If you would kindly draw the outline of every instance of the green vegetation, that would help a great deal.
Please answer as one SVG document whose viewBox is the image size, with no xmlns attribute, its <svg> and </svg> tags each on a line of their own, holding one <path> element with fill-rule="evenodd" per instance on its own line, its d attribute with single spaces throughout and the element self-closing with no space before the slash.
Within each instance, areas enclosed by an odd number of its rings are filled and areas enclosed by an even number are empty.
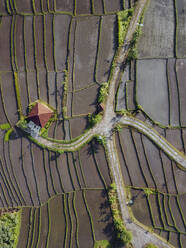
<svg viewBox="0 0 186 248">
<path fill-rule="evenodd" d="M 141 25 L 143 21 L 143 15 L 140 19 L 139 25 L 137 27 L 135 32 L 133 36 L 133 38 L 130 44 L 130 47 L 127 60 L 129 61 L 133 59 L 136 59 L 138 54 L 137 47 L 137 43 L 138 39 L 142 33 L 142 30 Z"/>
<path fill-rule="evenodd" d="M 100 122 L 102 118 L 102 114 L 101 113 L 97 114 L 92 113 L 94 114 L 88 114 L 89 128 L 91 128 L 99 122 Z"/>
<path fill-rule="evenodd" d="M 94 248 L 111 248 L 111 246 L 108 240 L 98 240 L 100 241 L 95 241 Z"/>
<path fill-rule="evenodd" d="M 3 214 L 0 218 L 0 247 L 5 248 L 16 248 L 18 240 L 20 230 L 21 220 L 21 211 L 17 211 L 19 212 L 7 213 Z"/>
<path fill-rule="evenodd" d="M 18 80 L 18 73 L 16 72 L 14 72 L 14 84 L 16 93 L 16 97 L 18 109 L 18 112 L 20 116 L 20 119 L 23 119 L 22 110 L 21 100 L 20 93 L 19 85 Z"/>
<path fill-rule="evenodd" d="M 111 183 L 108 193 L 109 201 L 111 208 L 115 229 L 117 233 L 117 240 L 123 244 L 126 245 L 130 243 L 132 239 L 132 233 L 126 229 L 126 228 L 123 222 L 119 208 L 119 205 L 117 197 L 116 186 L 114 182 L 112 185 Z"/>
<path fill-rule="evenodd" d="M 104 82 L 100 87 L 98 98 L 98 103 L 100 103 L 104 102 L 108 94 L 108 83 L 106 82 Z"/>
<path fill-rule="evenodd" d="M 145 188 L 147 189 L 143 189 L 146 196 L 147 194 L 148 196 L 154 193 L 154 191 L 149 188 Z"/>
<path fill-rule="evenodd" d="M 145 248 L 159 248 L 157 246 L 151 243 L 150 243 L 146 245 Z"/>
<path fill-rule="evenodd" d="M 131 9 L 127 9 L 123 11 L 121 11 L 117 13 L 118 25 L 118 42 L 119 48 L 122 44 L 123 45 L 125 38 L 130 22 L 130 20 L 131 20 L 134 9 L 132 7 Z"/>
<path fill-rule="evenodd" d="M 6 142 L 8 142 L 11 134 L 13 132 L 13 128 L 11 128 L 5 133 L 4 140 Z"/>
<path fill-rule="evenodd" d="M 104 136 L 99 135 L 95 136 L 95 138 L 99 144 L 104 145 L 106 144 L 106 137 Z"/>
<path fill-rule="evenodd" d="M 10 124 L 8 123 L 3 123 L 5 124 L 0 124 L 0 130 L 9 130 L 7 129 L 11 128 Z"/>
</svg>

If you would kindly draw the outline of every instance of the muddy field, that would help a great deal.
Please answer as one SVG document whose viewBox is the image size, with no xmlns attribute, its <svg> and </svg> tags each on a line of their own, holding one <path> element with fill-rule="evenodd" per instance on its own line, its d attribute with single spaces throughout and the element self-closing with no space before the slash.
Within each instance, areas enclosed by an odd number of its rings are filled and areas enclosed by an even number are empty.
<svg viewBox="0 0 186 248">
<path fill-rule="evenodd" d="M 168 240 L 177 247 L 184 247 L 185 243 L 185 221 L 184 217 L 185 213 L 185 208 L 183 204 L 185 193 L 185 172 L 182 170 L 172 161 L 148 139 L 144 136 L 131 129 L 123 129 L 117 136 L 117 148 L 119 152 L 120 163 L 125 184 L 131 189 L 131 198 L 133 201 L 132 210 L 135 217 L 139 221 L 148 226 L 153 227 L 153 231 L 161 231 L 158 233 Z M 159 133 L 166 137 L 176 148 L 183 152 L 184 152 L 185 136 L 184 137 L 185 129 L 162 129 L 158 128 Z M 149 192 L 144 190 L 149 189 L 154 190 Z"/>
<path fill-rule="evenodd" d="M 18 84 L 22 113 L 26 116 L 28 104 L 38 99 L 42 99 L 57 110 L 57 121 L 53 123 L 48 132 L 49 137 L 68 140 L 79 136 L 87 128 L 87 114 L 96 111 L 98 89 L 102 82 L 108 81 L 110 68 L 117 45 L 117 29 L 116 12 L 134 5 L 134 0 L 118 1 L 104 0 L 50 1 L 44 0 L 38 1 L 20 0 L 18 1 L 0 1 L 0 13 L 4 14 L 0 21 L 0 52 L 1 56 L 0 69 L 0 124 L 9 123 L 14 127 L 19 118 L 18 111 L 18 100 L 16 92 L 14 71 L 18 71 Z M 104 148 L 94 140 L 77 152 L 60 154 L 41 149 L 24 137 L 16 128 L 6 143 L 4 139 L 6 131 L 0 130 L 0 207 L 23 206 L 21 232 L 18 247 L 54 247 L 58 246 L 71 247 L 92 248 L 95 240 L 112 240 L 114 231 L 111 214 L 105 189 L 111 184 L 111 177 Z M 155 129 L 164 136 L 180 151 L 186 152 L 185 81 L 185 29 L 184 0 L 176 1 L 176 11 L 172 0 L 151 0 L 149 8 L 145 14 L 143 33 L 138 43 L 139 61 L 128 65 L 120 83 L 117 96 L 116 110 L 126 109 L 134 111 L 140 104 L 144 113 L 138 112 L 136 117 L 149 123 L 147 115 L 155 122 L 170 128 L 163 128 L 154 125 Z M 131 196 L 134 203 L 131 207 L 135 218 L 171 242 L 176 247 L 182 248 L 186 246 L 185 219 L 185 173 L 147 138 L 134 130 L 126 128 L 116 135 L 118 152 L 125 185 L 131 189 Z M 63 107 L 67 107 L 67 117 L 64 121 Z M 148 188 L 154 190 L 148 195 Z M 173 130 L 169 127 L 182 127 Z M 7 2 L 13 3 L 8 7 Z"/>
<path fill-rule="evenodd" d="M 16 138 L 18 139 L 13 139 L 8 142 L 4 142 L 1 138 L 1 152 L 2 156 L 1 163 L 2 170 L 1 177 L 6 187 L 0 189 L 4 192 L 1 196 L 1 207 L 5 207 L 5 203 L 8 205 L 10 201 L 11 206 L 31 205 L 38 206 L 42 204 L 55 194 L 59 194 L 63 192 L 69 192 L 83 188 L 106 188 L 111 182 L 108 165 L 106 159 L 106 155 L 102 147 L 94 141 L 84 147 L 81 151 L 73 153 L 66 153 L 62 155 L 53 152 L 49 152 L 38 147 L 31 143 L 26 138 Z M 14 149 L 14 154 L 11 153 Z"/>
<path fill-rule="evenodd" d="M 66 194 L 58 195 L 51 199 L 45 204 L 39 208 L 31 208 L 27 207 L 23 208 L 22 217 L 21 233 L 18 245 L 21 248 L 26 246 L 31 247 L 34 243 L 34 247 L 44 247 L 48 245 L 50 247 L 63 244 L 63 246 L 84 247 L 93 247 L 93 242 L 96 240 L 111 240 L 113 233 L 113 224 L 110 210 L 105 193 L 105 191 L 99 190 L 83 190 Z"/>
<path fill-rule="evenodd" d="M 147 12 L 145 13 L 144 22 L 143 34 L 139 40 L 138 44 L 139 54 L 139 58 L 157 58 L 174 57 L 174 31 L 175 25 L 174 6 L 172 0 L 151 0 Z"/>
<path fill-rule="evenodd" d="M 141 106 L 144 111 L 152 120 L 161 124 L 165 126 L 180 126 L 184 127 L 186 122 L 185 117 L 185 98 L 184 94 L 185 90 L 184 88 L 185 74 L 185 60 L 181 59 L 175 60 L 176 59 L 160 60 L 155 59 L 151 60 L 138 60 L 137 64 L 136 83 L 136 102 Z"/>
</svg>

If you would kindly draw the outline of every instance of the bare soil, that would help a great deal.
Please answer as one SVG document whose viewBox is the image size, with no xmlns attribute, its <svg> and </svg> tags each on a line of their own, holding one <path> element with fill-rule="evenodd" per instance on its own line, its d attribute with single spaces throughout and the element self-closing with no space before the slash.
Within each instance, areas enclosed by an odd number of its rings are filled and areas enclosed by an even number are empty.
<svg viewBox="0 0 186 248">
<path fill-rule="evenodd" d="M 113 232 L 114 230 L 112 216 L 109 203 L 108 202 L 106 191 L 96 190 L 86 191 L 86 197 L 91 214 L 93 219 L 95 232 L 95 236 L 96 240 L 111 240 L 112 238 Z"/>
<path fill-rule="evenodd" d="M 56 91 L 55 93 L 56 87 L 56 73 L 54 72 L 48 72 L 48 76 L 47 74 L 48 80 L 48 91 L 49 103 L 52 107 L 56 109 L 57 108 L 56 105 Z"/>
<path fill-rule="evenodd" d="M 7 14 L 5 1 L 2 1 L 0 5 L 0 13 Z"/>
<path fill-rule="evenodd" d="M 22 211 L 21 226 L 20 233 L 23 234 L 19 236 L 17 247 L 20 248 L 25 247 L 27 246 L 27 242 L 29 231 L 29 220 L 31 212 L 31 208 L 27 207 L 23 208 Z"/>
<path fill-rule="evenodd" d="M 46 15 L 45 18 L 46 16 L 45 20 L 47 21 L 45 23 L 46 27 L 45 25 L 46 31 L 46 57 L 48 69 L 49 71 L 53 71 L 54 69 L 54 59 L 53 42 L 53 34 L 52 36 L 53 28 L 53 24 L 52 26 L 53 18 L 55 18 L 51 15 Z"/>
<path fill-rule="evenodd" d="M 186 87 L 184 81 L 185 83 L 186 75 L 186 60 L 184 60 L 180 59 L 176 61 L 176 68 L 178 83 L 180 98 L 180 106 L 181 124 L 182 126 L 186 126 L 186 112 L 185 108 L 186 104 L 186 100 L 184 92 L 186 91 Z"/>
<path fill-rule="evenodd" d="M 47 225 L 49 224 L 48 221 L 48 211 L 47 206 L 46 204 L 42 206 L 41 215 L 40 222 L 41 220 L 40 224 L 42 228 L 41 229 L 40 236 L 39 245 L 37 246 L 42 247 L 46 247 L 46 246 L 48 231 L 49 226 Z"/>
<path fill-rule="evenodd" d="M 185 231 L 185 227 L 183 221 L 181 217 L 181 214 L 180 214 L 176 200 L 176 198 L 175 197 L 171 197 L 170 204 L 171 204 L 171 208 L 173 215 L 175 219 L 176 225 L 181 231 Z"/>
<path fill-rule="evenodd" d="M 84 203 L 82 195 L 82 193 L 81 191 L 76 193 L 76 206 L 78 218 L 79 228 L 79 246 L 82 248 L 92 248 L 93 246 L 93 241 L 91 227 L 90 220 Z"/>
<path fill-rule="evenodd" d="M 140 187 L 145 187 L 145 184 L 144 179 L 141 172 L 140 167 L 134 145 L 131 138 L 131 134 L 129 129 L 123 129 L 120 133 L 120 139 L 125 158 L 126 164 L 132 181 L 132 185 L 135 186 Z M 138 175 L 137 177 L 135 176 Z"/>
<path fill-rule="evenodd" d="M 130 80 L 129 79 L 129 67 L 128 65 L 125 69 L 121 79 L 121 81 L 118 87 L 117 97 L 116 110 L 118 111 L 124 109 L 126 109 L 126 81 Z"/>
<path fill-rule="evenodd" d="M 47 201 L 50 196 L 49 195 L 47 191 L 47 184 L 45 171 L 43 165 L 43 150 L 38 147 L 34 145 L 32 147 L 33 155 L 33 159 L 35 167 L 35 171 L 37 183 L 39 193 L 41 202 L 43 203 Z"/>
<path fill-rule="evenodd" d="M 41 70 L 45 68 L 44 59 L 44 53 L 43 49 L 44 45 L 43 38 L 43 16 L 37 16 L 35 19 L 35 41 L 36 47 L 34 47 L 35 50 L 37 55 L 36 56 L 36 61 L 35 61 L 37 69 L 39 69 Z"/>
<path fill-rule="evenodd" d="M 105 16 L 102 18 L 102 22 L 100 40 L 100 45 L 98 53 L 97 70 L 96 75 L 97 73 L 97 81 L 100 82 L 105 82 L 108 80 L 109 72 L 112 61 L 116 47 L 116 41 L 114 37 L 115 37 L 116 27 L 116 16 L 114 15 L 108 15 L 110 16 Z"/>
<path fill-rule="evenodd" d="M 174 45 L 174 21 L 175 23 L 174 14 L 174 6 L 172 0 L 157 0 L 155 1 L 150 1 L 149 5 L 144 17 L 144 21 L 143 34 L 139 40 L 138 44 L 139 58 L 158 58 L 173 57 Z"/>
<path fill-rule="evenodd" d="M 131 207 L 133 213 L 136 219 L 140 222 L 147 226 L 152 226 L 152 223 L 150 213 L 148 206 L 147 200 L 145 195 L 143 191 L 139 190 L 131 190 L 131 196 L 133 200 L 134 204 Z"/>
<path fill-rule="evenodd" d="M 26 73 L 24 72 L 19 72 L 18 75 L 18 79 L 20 94 L 22 109 L 24 115 L 28 114 L 27 113 L 27 108 L 29 104 L 28 92 L 26 78 Z"/>
<path fill-rule="evenodd" d="M 157 186 L 160 191 L 164 191 L 165 189 L 165 183 L 164 176 L 163 172 L 162 165 L 159 154 L 159 150 L 149 139 L 144 136 L 142 138 L 144 146 L 147 159 L 152 172 L 152 174 L 156 183 Z"/>
<path fill-rule="evenodd" d="M 168 94 L 168 90 L 166 74 L 166 60 L 155 60 L 138 60 L 137 67 L 137 98 L 138 104 L 140 104 L 146 113 L 155 121 L 159 122 L 164 125 L 168 125 L 169 119 L 169 109 Z"/>
<path fill-rule="evenodd" d="M 185 16 L 186 6 L 184 0 L 179 0 L 181 1 L 176 1 L 176 4 L 178 16 L 178 27 L 177 44 L 177 53 L 178 57 L 182 58 L 184 57 L 185 59 L 186 55 L 186 34 L 185 36 L 186 30 L 186 21 Z"/>
<path fill-rule="evenodd" d="M 61 71 L 65 69 L 65 65 L 67 53 L 68 35 L 69 30 L 69 26 L 71 17 L 70 17 L 66 15 L 55 15 L 55 21 L 54 25 L 55 31 L 55 60 L 56 66 L 58 71 Z"/>
<path fill-rule="evenodd" d="M 75 33 L 75 48 L 74 61 L 75 61 L 74 82 L 73 89 L 78 89 L 83 88 L 90 84 L 94 82 L 94 74 L 96 59 L 97 45 L 98 39 L 99 17 L 83 17 L 77 19 Z M 86 37 L 85 39 L 85 35 L 86 33 Z"/>
<path fill-rule="evenodd" d="M 48 83 L 47 72 L 45 71 L 39 71 L 39 82 L 40 94 L 40 98 L 46 102 L 47 103 L 49 103 L 48 98 L 48 85 L 49 81 Z"/>
<path fill-rule="evenodd" d="M 120 166 L 123 178 L 123 180 L 126 186 L 131 186 L 132 184 L 131 178 L 130 175 L 128 168 L 128 166 L 126 164 L 125 155 L 124 157 L 125 151 L 123 149 L 120 136 L 119 137 L 119 133 L 117 133 L 116 138 L 116 148 L 118 152 L 119 162 L 120 160 Z"/>
<path fill-rule="evenodd" d="M 23 164 L 24 170 L 29 187 L 32 195 L 32 200 L 33 198 L 34 205 L 38 206 L 40 204 L 39 200 L 40 196 L 40 192 L 38 190 L 37 192 L 38 183 L 35 178 L 35 177 L 37 166 L 32 159 L 31 152 L 31 146 L 30 142 L 26 139 L 22 139 L 23 144 L 22 144 L 24 148 L 23 151 Z"/>
<path fill-rule="evenodd" d="M 25 39 L 26 58 L 28 67 L 29 70 L 33 70 L 35 69 L 34 58 L 34 50 L 33 33 L 33 17 L 31 16 L 26 16 L 25 19 L 25 38 L 23 35 L 23 39 Z"/>
<path fill-rule="evenodd" d="M 2 94 L 4 101 L 5 106 L 5 110 L 10 121 L 13 125 L 17 123 L 18 119 L 17 105 L 15 92 L 14 88 L 13 73 L 9 72 L 2 74 Z"/>
<path fill-rule="evenodd" d="M 129 81 L 131 82 L 126 83 L 127 99 L 127 109 L 130 110 L 135 110 L 136 108 L 134 100 L 134 96 L 135 82 L 133 81 Z"/>
<path fill-rule="evenodd" d="M 16 28 L 14 35 L 16 38 L 16 47 L 14 49 L 16 52 L 16 56 L 18 68 L 19 71 L 21 71 L 25 70 L 24 52 L 24 48 L 23 35 L 23 18 L 25 18 L 21 16 L 17 16 L 16 19 Z"/>
<path fill-rule="evenodd" d="M 85 117 L 82 117 L 78 118 L 73 118 L 68 121 L 70 121 L 71 137 L 72 138 L 74 138 L 82 134 L 85 129 L 87 125 L 87 118 Z"/>
<path fill-rule="evenodd" d="M 95 13 L 98 14 L 103 14 L 103 1 L 98 0 L 94 0 L 94 5 Z"/>
<path fill-rule="evenodd" d="M 178 126 L 180 125 L 179 120 L 179 103 L 178 90 L 176 82 L 175 65 L 176 60 L 174 59 L 168 59 L 167 63 L 168 81 L 170 105 L 170 125 L 173 126 Z"/>
<path fill-rule="evenodd" d="M 51 224 L 51 228 L 49 242 L 49 247 L 60 247 L 63 243 L 64 245 L 65 227 L 65 217 L 63 213 L 64 209 L 63 202 L 63 198 L 60 196 L 58 196 L 52 199 L 49 203 L 49 208 L 51 219 L 50 218 Z M 59 234 L 61 235 L 58 235 Z"/>
<path fill-rule="evenodd" d="M 9 71 L 11 70 L 11 62 L 10 45 L 10 37 L 11 31 L 10 33 L 11 27 L 11 18 L 9 17 L 3 17 L 1 18 L 0 31 L 0 40 L 1 48 L 0 46 L 1 61 L 2 61 L 0 65 L 0 70 Z"/>
<path fill-rule="evenodd" d="M 36 71 L 31 71 L 33 72 L 27 72 L 27 77 L 28 89 L 29 89 L 28 91 L 31 103 L 32 102 L 33 102 L 37 100 L 38 98 L 39 100 L 38 90 L 38 86 L 39 88 L 36 76 Z"/>
<path fill-rule="evenodd" d="M 82 1 L 81 0 L 77 0 L 76 3 L 76 11 L 77 15 L 84 14 L 90 14 L 91 12 L 91 2 L 90 0 L 86 0 Z"/>
<path fill-rule="evenodd" d="M 95 162 L 93 158 L 92 152 L 92 148 L 87 145 L 81 149 L 80 153 L 80 157 L 82 165 L 82 169 L 84 173 L 85 180 L 88 188 L 103 188 L 104 186 L 102 182 L 101 178 L 95 164 Z"/>
<path fill-rule="evenodd" d="M 137 153 L 139 161 L 139 165 L 141 168 L 141 172 L 143 173 L 145 180 L 145 185 L 151 188 L 155 188 L 155 185 L 151 174 L 147 163 L 148 163 L 145 156 L 145 152 L 143 148 L 142 140 L 142 135 L 137 132 L 136 132 L 132 130 L 133 140 L 134 138 L 134 144 L 136 148 Z"/>
<path fill-rule="evenodd" d="M 88 87 L 88 89 L 85 89 L 76 93 L 74 93 L 73 104 L 73 115 L 77 115 L 84 114 L 93 113 L 96 109 L 96 104 L 98 89 L 98 87 L 95 83 L 95 87 L 91 87 L 91 91 Z"/>
<path fill-rule="evenodd" d="M 114 12 L 122 10 L 122 7 L 121 4 L 122 6 L 121 2 L 123 1 L 117 0 L 114 1 L 110 0 L 103 0 L 105 1 L 106 11 L 107 12 Z"/>
<path fill-rule="evenodd" d="M 74 4 L 73 0 L 62 1 L 60 0 L 56 0 L 56 11 L 60 11 L 71 12 L 72 14 L 73 10 Z"/>
<path fill-rule="evenodd" d="M 32 8 L 31 1 L 29 0 L 19 0 L 21 1 L 16 1 L 16 4 L 18 12 L 33 13 Z"/>
</svg>

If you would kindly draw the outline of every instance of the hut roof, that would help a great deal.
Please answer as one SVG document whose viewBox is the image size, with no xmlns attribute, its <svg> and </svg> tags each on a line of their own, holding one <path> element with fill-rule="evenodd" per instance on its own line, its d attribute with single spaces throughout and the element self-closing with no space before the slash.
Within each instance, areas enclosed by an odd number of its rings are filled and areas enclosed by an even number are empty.
<svg viewBox="0 0 186 248">
<path fill-rule="evenodd" d="M 43 104 L 39 102 L 37 102 L 35 106 L 32 109 L 28 116 L 28 120 L 30 120 L 35 123 L 35 124 L 39 126 L 44 127 L 49 120 L 53 114 L 53 112 L 50 108 Z"/>
</svg>

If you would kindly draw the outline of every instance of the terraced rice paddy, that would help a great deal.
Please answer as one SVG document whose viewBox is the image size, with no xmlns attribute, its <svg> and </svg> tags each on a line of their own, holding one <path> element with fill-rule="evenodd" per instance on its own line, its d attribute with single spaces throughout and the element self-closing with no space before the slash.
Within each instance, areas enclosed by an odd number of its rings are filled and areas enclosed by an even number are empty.
<svg viewBox="0 0 186 248">
<path fill-rule="evenodd" d="M 27 105 L 40 98 L 57 110 L 57 120 L 49 127 L 48 137 L 69 140 L 78 136 L 87 128 L 87 115 L 96 111 L 98 90 L 102 83 L 108 81 L 112 60 L 117 47 L 117 12 L 134 6 L 135 0 L 118 1 L 104 0 L 83 1 L 77 0 L 62 1 L 58 0 L 49 1 L 45 0 L 35 1 L 25 0 L 0 2 L 0 52 L 1 56 L 0 67 L 0 124 L 9 123 L 13 130 L 8 141 L 5 140 L 6 130 L 0 130 L 0 208 L 15 207 L 23 207 L 21 231 L 18 247 L 70 247 L 91 248 L 96 240 L 108 240 L 112 242 L 114 235 L 114 229 L 111 211 L 108 202 L 106 190 L 112 181 L 104 147 L 93 140 L 78 151 L 61 154 L 44 149 L 29 141 L 15 125 L 22 115 L 28 115 Z M 185 153 L 186 147 L 185 79 L 185 17 L 183 13 L 185 9 L 184 0 L 151 0 L 149 8 L 145 14 L 143 34 L 138 43 L 139 58 L 126 66 L 116 97 L 116 110 L 125 109 L 136 114 L 137 118 L 149 123 L 171 142 L 176 148 Z M 132 129 L 123 128 L 121 132 L 116 134 L 118 150 L 123 178 L 127 190 L 129 190 L 134 203 L 131 208 L 136 219 L 149 227 L 176 247 L 184 248 L 186 244 L 185 217 L 185 171 L 181 169 L 147 138 Z M 14 84 L 18 75 L 18 87 Z"/>
</svg>

